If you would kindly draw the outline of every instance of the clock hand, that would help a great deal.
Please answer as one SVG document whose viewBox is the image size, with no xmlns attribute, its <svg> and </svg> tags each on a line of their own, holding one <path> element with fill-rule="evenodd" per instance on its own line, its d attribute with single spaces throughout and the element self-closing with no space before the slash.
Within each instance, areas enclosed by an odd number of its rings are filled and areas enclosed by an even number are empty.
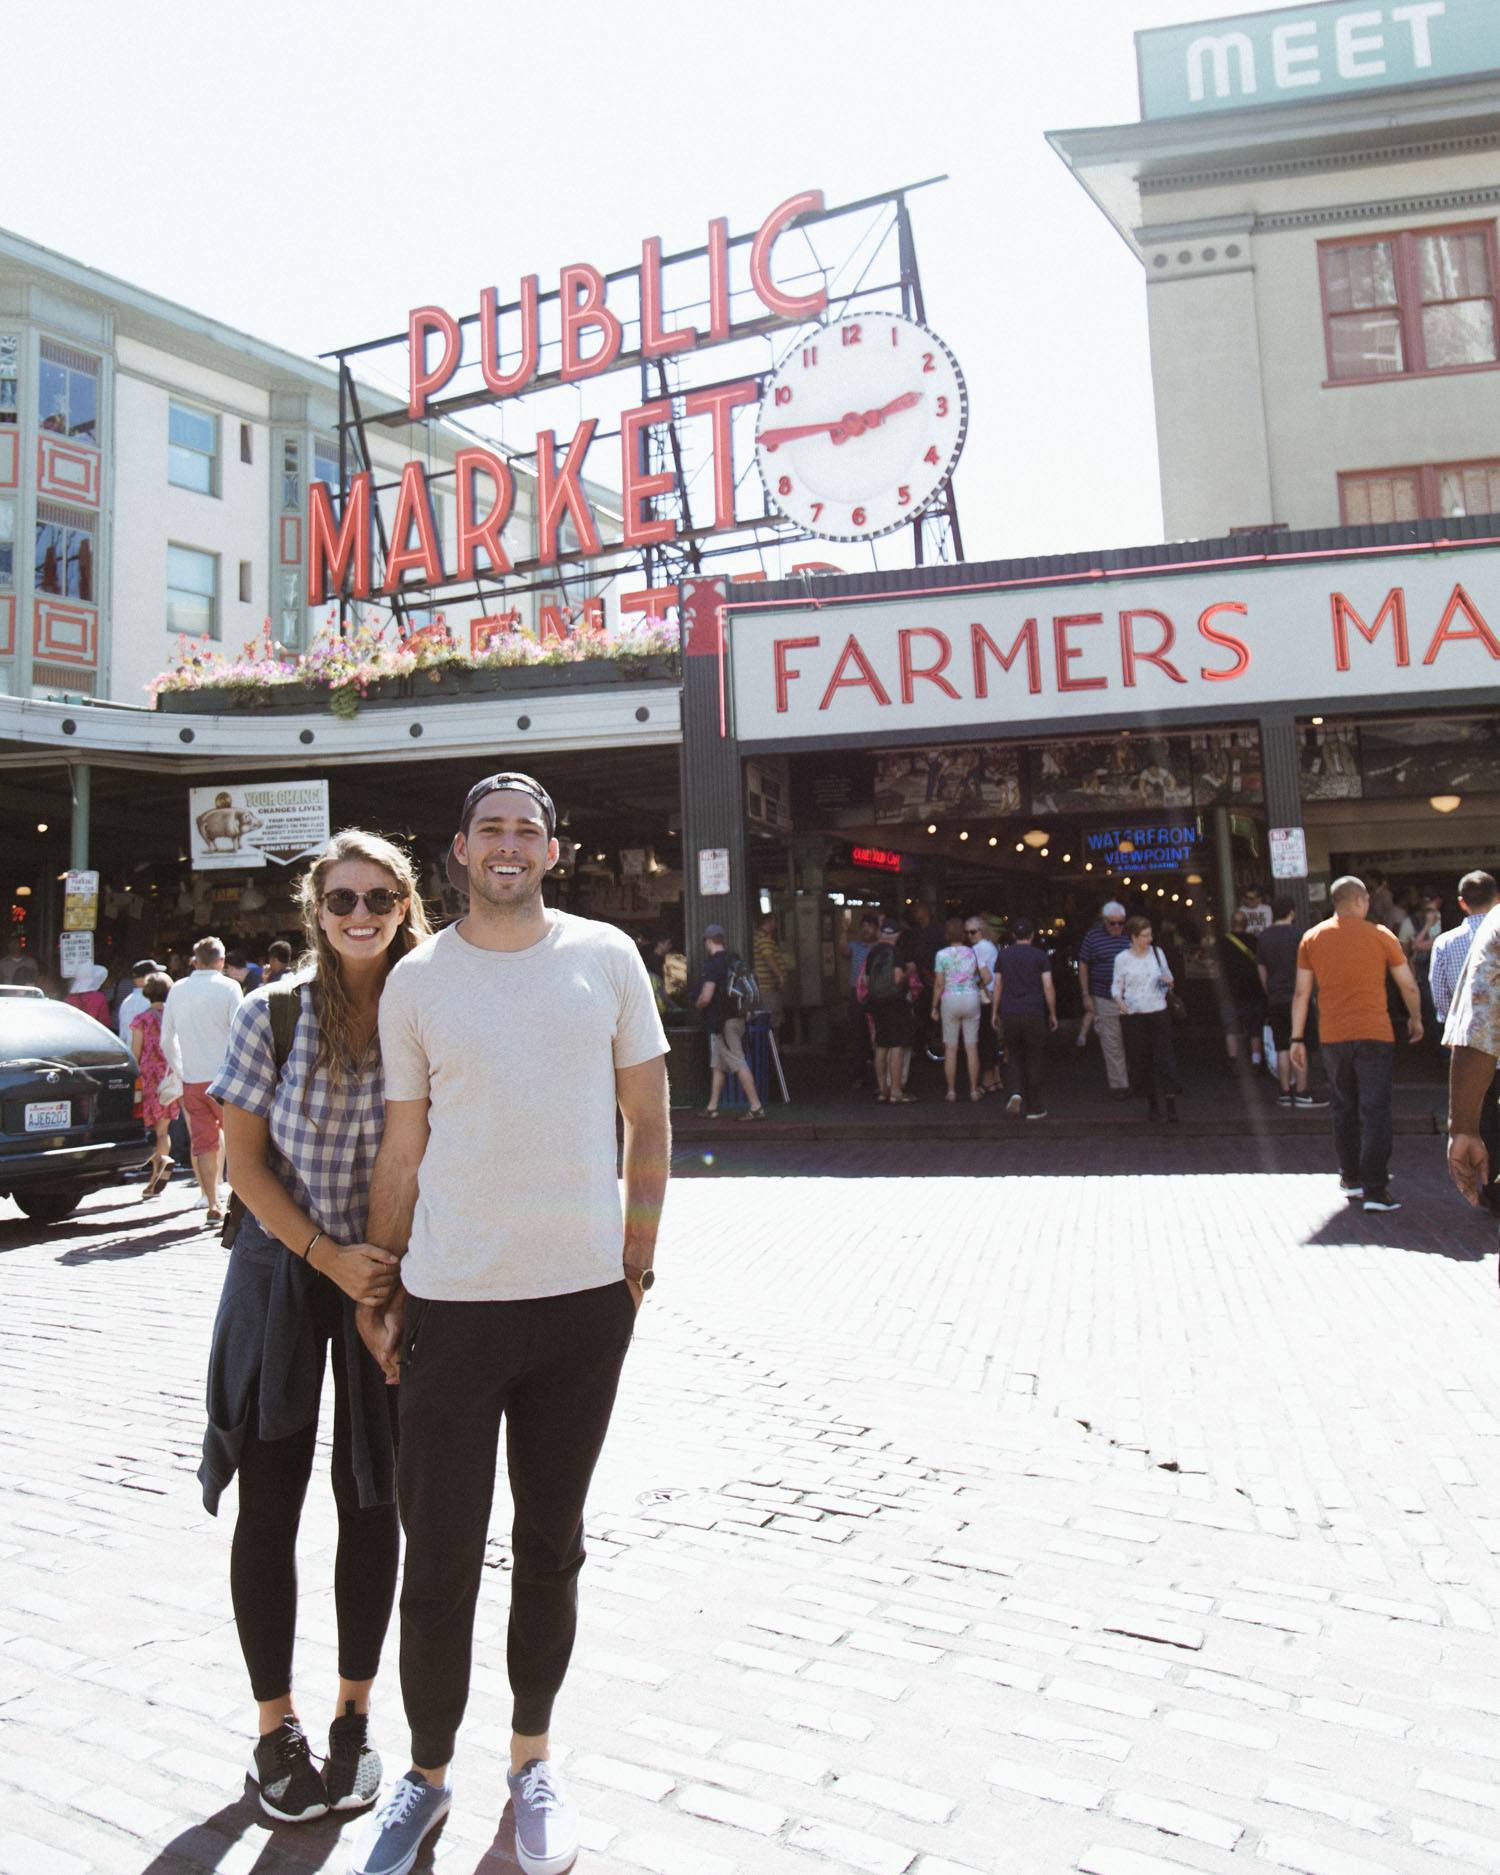
<svg viewBox="0 0 1500 1875">
<path fill-rule="evenodd" d="M 758 441 L 771 454 L 780 444 L 811 435 L 828 434 L 835 446 L 880 426 L 886 417 L 914 407 L 921 402 L 922 393 L 908 391 L 881 408 L 859 412 L 847 411 L 839 421 L 778 428 L 762 432 Z"/>
<path fill-rule="evenodd" d="M 922 400 L 922 393 L 911 391 L 896 398 L 885 405 L 879 413 L 881 419 L 917 406 Z"/>
<path fill-rule="evenodd" d="M 763 431 L 757 441 L 771 454 L 782 443 L 815 434 L 837 434 L 842 426 L 837 421 L 779 428 Z"/>
</svg>

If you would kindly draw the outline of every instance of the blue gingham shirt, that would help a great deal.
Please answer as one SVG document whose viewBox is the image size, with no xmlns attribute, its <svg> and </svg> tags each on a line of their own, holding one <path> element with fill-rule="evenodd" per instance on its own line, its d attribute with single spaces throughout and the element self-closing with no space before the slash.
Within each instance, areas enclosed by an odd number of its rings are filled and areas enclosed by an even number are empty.
<svg viewBox="0 0 1500 1875">
<path fill-rule="evenodd" d="M 235 1014 L 222 1067 L 209 1091 L 215 1099 L 267 1120 L 270 1134 L 269 1165 L 293 1198 L 319 1226 L 339 1242 L 362 1242 L 367 1222 L 371 1179 L 384 1121 L 383 1071 L 376 1046 L 358 1074 L 343 1073 L 337 1081 L 315 1064 L 319 1031 L 314 988 L 305 978 L 293 1049 L 277 1083 L 267 989 L 250 994 Z"/>
<path fill-rule="evenodd" d="M 1481 912 L 1468 914 L 1462 924 L 1440 935 L 1431 946 L 1429 962 L 1429 985 L 1437 1017 L 1440 1022 L 1446 1021 L 1463 968 L 1469 954 L 1474 935 L 1488 914 Z"/>
</svg>

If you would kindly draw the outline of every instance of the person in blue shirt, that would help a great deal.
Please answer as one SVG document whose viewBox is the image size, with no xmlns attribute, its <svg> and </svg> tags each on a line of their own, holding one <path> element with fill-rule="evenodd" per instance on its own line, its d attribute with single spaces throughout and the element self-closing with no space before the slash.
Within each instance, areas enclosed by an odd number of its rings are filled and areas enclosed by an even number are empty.
<svg viewBox="0 0 1500 1875">
<path fill-rule="evenodd" d="M 1101 923 L 1089 929 L 1078 951 L 1077 968 L 1085 1015 L 1092 1015 L 1099 1034 L 1111 1096 L 1119 1101 L 1129 1097 L 1129 1081 L 1119 1013 L 1112 994 L 1114 959 L 1129 947 L 1125 932 L 1126 908 L 1120 901 L 1110 900 L 1101 908 Z"/>
</svg>

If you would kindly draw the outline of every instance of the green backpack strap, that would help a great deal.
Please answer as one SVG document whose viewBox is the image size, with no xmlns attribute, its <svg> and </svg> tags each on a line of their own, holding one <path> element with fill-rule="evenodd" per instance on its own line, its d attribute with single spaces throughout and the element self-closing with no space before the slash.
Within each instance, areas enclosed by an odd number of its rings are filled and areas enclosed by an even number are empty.
<svg viewBox="0 0 1500 1875">
<path fill-rule="evenodd" d="M 297 1024 L 301 1012 L 302 986 L 298 981 L 293 983 L 272 985 L 267 992 L 267 1002 L 271 1021 L 273 1054 L 278 1080 L 292 1052 Z"/>
</svg>

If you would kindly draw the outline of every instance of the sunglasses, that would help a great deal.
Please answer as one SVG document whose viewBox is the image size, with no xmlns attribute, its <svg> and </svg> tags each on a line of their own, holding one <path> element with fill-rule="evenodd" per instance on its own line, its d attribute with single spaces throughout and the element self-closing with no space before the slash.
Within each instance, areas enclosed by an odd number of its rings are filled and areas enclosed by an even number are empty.
<svg viewBox="0 0 1500 1875">
<path fill-rule="evenodd" d="M 371 914 L 378 917 L 387 915 L 407 902 L 405 894 L 391 888 L 379 887 L 363 893 L 346 888 L 336 888 L 321 895 L 321 904 L 335 916 L 348 916 L 362 903 Z"/>
</svg>

